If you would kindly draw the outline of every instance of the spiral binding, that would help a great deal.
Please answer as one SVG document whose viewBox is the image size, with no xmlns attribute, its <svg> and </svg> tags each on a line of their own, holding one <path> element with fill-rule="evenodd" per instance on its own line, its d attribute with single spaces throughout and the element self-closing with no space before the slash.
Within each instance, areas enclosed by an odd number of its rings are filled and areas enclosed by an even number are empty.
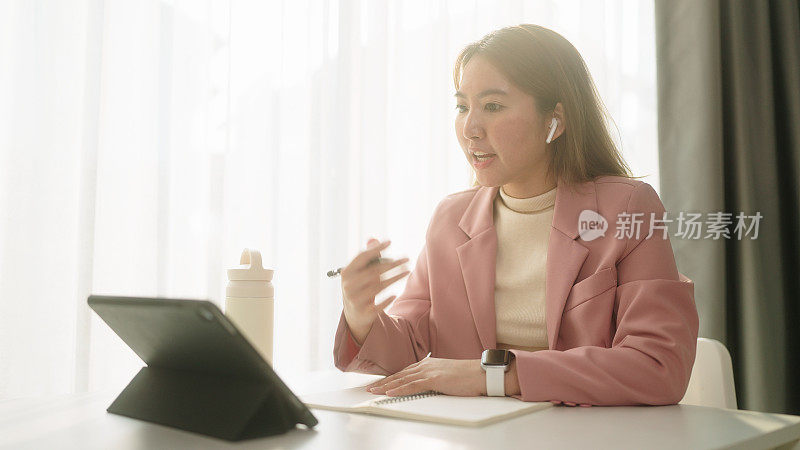
<svg viewBox="0 0 800 450">
<path fill-rule="evenodd" d="M 442 394 L 441 392 L 429 390 L 415 394 L 413 394 L 402 396 L 392 397 L 380 400 L 374 402 L 375 405 L 380 405 L 401 402 L 423 398 Z"/>
</svg>

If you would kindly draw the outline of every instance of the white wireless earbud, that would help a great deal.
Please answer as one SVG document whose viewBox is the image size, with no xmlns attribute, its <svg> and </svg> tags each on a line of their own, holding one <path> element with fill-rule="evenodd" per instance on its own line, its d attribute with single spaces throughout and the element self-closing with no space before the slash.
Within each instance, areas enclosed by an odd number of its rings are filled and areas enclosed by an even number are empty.
<svg viewBox="0 0 800 450">
<path fill-rule="evenodd" d="M 547 144 L 551 143 L 554 134 L 557 128 L 558 124 L 558 120 L 554 117 L 551 122 L 549 134 L 546 140 Z"/>
</svg>

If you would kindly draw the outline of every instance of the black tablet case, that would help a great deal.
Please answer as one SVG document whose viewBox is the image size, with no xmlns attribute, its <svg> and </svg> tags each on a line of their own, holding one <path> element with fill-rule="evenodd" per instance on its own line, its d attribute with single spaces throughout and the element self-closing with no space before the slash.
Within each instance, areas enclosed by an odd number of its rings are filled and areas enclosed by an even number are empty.
<svg viewBox="0 0 800 450">
<path fill-rule="evenodd" d="M 313 428 L 318 421 L 273 371 L 271 367 L 215 305 L 207 301 L 124 297 L 90 296 L 87 303 L 146 364 L 108 408 L 109 412 L 232 441 L 261 437 L 284 433 L 299 423 Z"/>
</svg>

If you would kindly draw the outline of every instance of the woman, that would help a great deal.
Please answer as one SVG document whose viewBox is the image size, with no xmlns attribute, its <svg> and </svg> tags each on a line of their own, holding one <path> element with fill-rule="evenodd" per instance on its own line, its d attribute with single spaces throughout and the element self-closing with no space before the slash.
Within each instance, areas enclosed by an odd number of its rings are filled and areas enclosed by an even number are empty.
<svg viewBox="0 0 800 450">
<path fill-rule="evenodd" d="M 335 338 L 334 359 L 339 370 L 390 375 L 369 386 L 372 393 L 394 396 L 433 390 L 452 395 L 475 396 L 498 392 L 526 401 L 549 401 L 571 405 L 677 404 L 685 393 L 694 360 L 698 325 L 693 282 L 678 272 L 667 233 L 649 227 L 663 217 L 664 207 L 651 185 L 635 179 L 613 143 L 604 121 L 604 109 L 584 62 L 577 50 L 559 34 L 536 25 L 521 25 L 495 31 L 462 50 L 453 70 L 457 103 L 456 135 L 478 183 L 473 188 L 447 196 L 436 208 L 426 233 L 426 242 L 402 293 L 384 313 L 393 296 L 375 305 L 375 295 L 409 273 L 381 280 L 381 274 L 408 261 L 367 264 L 390 244 L 373 241 L 342 271 L 343 311 Z M 492 382 L 480 362 L 486 349 L 508 350 L 508 369 Z"/>
</svg>

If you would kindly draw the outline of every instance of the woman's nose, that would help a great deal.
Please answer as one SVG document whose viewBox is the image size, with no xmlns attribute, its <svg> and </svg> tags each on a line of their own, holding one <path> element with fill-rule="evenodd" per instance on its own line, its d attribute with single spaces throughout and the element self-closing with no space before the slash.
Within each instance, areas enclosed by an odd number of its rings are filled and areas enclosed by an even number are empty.
<svg viewBox="0 0 800 450">
<path fill-rule="evenodd" d="M 464 138 L 469 139 L 478 139 L 482 137 L 484 132 L 480 117 L 476 113 L 470 112 L 467 116 L 464 123 L 463 134 Z"/>
</svg>

